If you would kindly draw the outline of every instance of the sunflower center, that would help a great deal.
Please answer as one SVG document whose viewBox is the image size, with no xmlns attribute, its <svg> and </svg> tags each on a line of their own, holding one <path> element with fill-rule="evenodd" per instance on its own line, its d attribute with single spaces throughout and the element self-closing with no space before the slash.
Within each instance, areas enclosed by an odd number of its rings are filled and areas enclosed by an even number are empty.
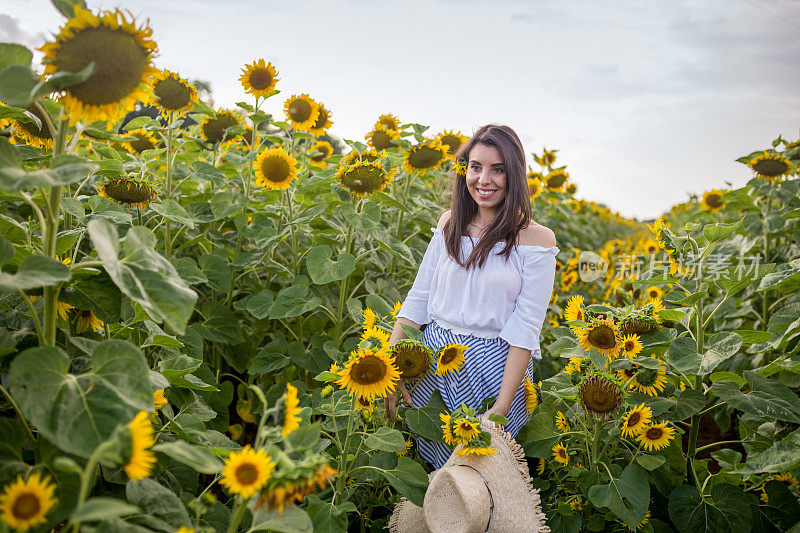
<svg viewBox="0 0 800 533">
<path fill-rule="evenodd" d="M 312 112 L 312 107 L 307 101 L 300 99 L 296 99 L 288 106 L 288 112 L 294 122 L 304 122 L 308 120 Z"/>
<path fill-rule="evenodd" d="M 76 85 L 71 86 L 66 90 L 81 103 L 88 105 L 103 105 L 117 102 L 129 95 L 137 88 L 149 62 L 149 52 L 139 44 L 134 36 L 122 30 L 102 26 L 84 29 L 61 43 L 54 63 L 58 71 L 75 72 L 80 71 L 92 62 L 95 62 L 95 72 L 86 80 Z"/>
<path fill-rule="evenodd" d="M 263 90 L 269 87 L 272 82 L 273 78 L 269 71 L 266 69 L 259 69 L 254 70 L 249 77 L 249 82 L 251 86 L 255 89 L 259 90 Z"/>
<path fill-rule="evenodd" d="M 314 128 L 318 129 L 323 127 L 327 123 L 328 119 L 328 114 L 326 110 L 320 107 L 320 109 L 317 120 L 314 125 Z"/>
<path fill-rule="evenodd" d="M 626 340 L 624 349 L 629 352 L 633 351 L 635 348 L 635 343 L 632 341 L 627 341 Z"/>
<path fill-rule="evenodd" d="M 183 83 L 176 79 L 168 76 L 167 78 L 157 83 L 152 91 L 158 99 L 162 108 L 169 110 L 175 110 L 180 109 L 188 105 L 191 101 L 192 89 Z"/>
<path fill-rule="evenodd" d="M 613 349 L 616 345 L 616 338 L 613 329 L 606 325 L 599 325 L 592 329 L 588 336 L 589 342 L 594 346 L 600 349 L 606 349 L 604 350 Z"/>
<path fill-rule="evenodd" d="M 232 115 L 220 113 L 216 118 L 212 118 L 206 121 L 202 126 L 202 130 L 206 138 L 211 141 L 221 142 L 224 138 L 227 128 L 234 126 L 238 123 Z"/>
<path fill-rule="evenodd" d="M 320 155 L 314 156 L 311 157 L 312 160 L 320 162 L 324 160 L 326 158 L 330 156 L 331 151 L 325 146 L 321 147 L 317 147 L 317 151 L 321 152 Z"/>
<path fill-rule="evenodd" d="M 378 166 L 369 165 L 355 167 L 347 170 L 343 176 L 341 181 L 344 186 L 355 193 L 371 193 L 379 190 L 387 179 L 387 175 L 385 171 Z"/>
<path fill-rule="evenodd" d="M 372 144 L 376 150 L 380 150 L 393 148 L 395 145 L 391 142 L 392 138 L 386 133 L 381 131 L 372 131 L 371 136 Z"/>
<path fill-rule="evenodd" d="M 629 379 L 636 375 L 636 372 L 632 369 L 623 369 L 622 371 L 627 379 Z"/>
<path fill-rule="evenodd" d="M 448 147 L 448 152 L 452 154 L 456 152 L 461 145 L 461 141 L 458 137 L 451 135 L 446 135 L 441 138 L 442 143 Z"/>
<path fill-rule="evenodd" d="M 440 361 L 442 365 L 447 365 L 453 362 L 457 358 L 459 353 L 456 348 L 449 348 L 443 351 Z"/>
<path fill-rule="evenodd" d="M 655 298 L 659 296 L 659 292 L 655 290 L 652 290 L 648 293 L 651 298 Z"/>
<path fill-rule="evenodd" d="M 258 469 L 255 464 L 249 463 L 243 463 L 236 468 L 235 473 L 236 480 L 243 485 L 248 485 L 253 484 L 257 480 L 258 474 Z"/>
<path fill-rule="evenodd" d="M 23 493 L 17 497 L 12 506 L 12 515 L 16 518 L 22 520 L 26 520 L 35 516 L 40 512 L 41 506 L 40 499 L 35 494 L 29 493 Z"/>
<path fill-rule="evenodd" d="M 566 179 L 566 175 L 559 173 L 552 175 L 548 176 L 547 181 L 547 186 L 550 188 L 557 188 L 563 185 Z"/>
<path fill-rule="evenodd" d="M 537 193 L 539 189 L 538 182 L 534 180 L 530 180 L 528 184 L 529 192 L 530 195 L 533 195 Z"/>
<path fill-rule="evenodd" d="M 663 435 L 663 429 L 659 427 L 651 427 L 646 431 L 645 435 L 648 440 L 656 440 L 660 439 Z"/>
<path fill-rule="evenodd" d="M 637 411 L 633 411 L 628 418 L 626 426 L 630 427 L 634 427 L 639 423 L 641 419 L 641 414 Z"/>
<path fill-rule="evenodd" d="M 286 180 L 290 175 L 290 167 L 288 162 L 284 159 L 280 157 L 266 157 L 261 165 L 261 169 L 266 179 L 274 183 L 280 183 Z"/>
<path fill-rule="evenodd" d="M 783 174 L 789 167 L 784 161 L 777 159 L 764 159 L 754 164 L 753 169 L 757 172 L 765 176 L 777 176 Z"/>
<path fill-rule="evenodd" d="M 148 137 L 144 135 L 140 134 L 135 134 L 137 140 L 129 143 L 131 147 L 134 151 L 138 153 L 155 148 L 155 143 Z"/>
<path fill-rule="evenodd" d="M 717 208 L 722 206 L 721 196 L 717 194 L 709 194 L 706 198 L 706 204 L 713 208 Z"/>
<path fill-rule="evenodd" d="M 639 384 L 643 386 L 649 386 L 654 384 L 657 378 L 657 372 L 652 369 L 643 369 L 638 372 L 636 378 Z"/>
<path fill-rule="evenodd" d="M 370 404 L 369 400 L 363 397 L 364 396 L 359 396 L 357 402 L 358 405 L 362 407 L 368 407 Z"/>
<path fill-rule="evenodd" d="M 146 203 L 153 199 L 155 192 L 150 186 L 145 183 L 141 183 L 123 179 L 106 182 L 103 186 L 103 192 L 110 198 L 120 203 L 129 204 L 135 204 Z"/>
<path fill-rule="evenodd" d="M 395 363 L 400 371 L 402 379 L 413 379 L 421 375 L 429 365 L 429 357 L 421 349 L 409 348 L 395 351 Z"/>
<path fill-rule="evenodd" d="M 559 447 L 558 452 L 559 457 L 563 459 L 567 457 L 567 454 L 566 449 L 562 448 L 560 448 Z"/>
<path fill-rule="evenodd" d="M 381 359 L 373 355 L 366 355 L 357 362 L 353 364 L 350 375 L 352 380 L 359 385 L 370 385 L 381 382 L 387 374 L 387 370 L 386 363 Z"/>
<path fill-rule="evenodd" d="M 425 146 L 419 146 L 412 149 L 408 156 L 408 162 L 410 166 L 419 169 L 427 169 L 435 166 L 442 160 L 443 156 L 441 151 Z"/>
</svg>

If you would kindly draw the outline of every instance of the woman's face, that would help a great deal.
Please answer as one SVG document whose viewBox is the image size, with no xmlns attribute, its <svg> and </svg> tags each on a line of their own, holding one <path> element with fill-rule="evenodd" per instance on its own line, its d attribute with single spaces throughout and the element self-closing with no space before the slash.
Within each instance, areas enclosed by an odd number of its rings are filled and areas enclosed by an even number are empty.
<svg viewBox="0 0 800 533">
<path fill-rule="evenodd" d="M 484 211 L 493 216 L 500 204 L 506 196 L 506 171 L 500 151 L 496 147 L 479 143 L 472 148 L 468 157 L 466 180 L 468 191 L 479 207 L 479 211 Z"/>
</svg>

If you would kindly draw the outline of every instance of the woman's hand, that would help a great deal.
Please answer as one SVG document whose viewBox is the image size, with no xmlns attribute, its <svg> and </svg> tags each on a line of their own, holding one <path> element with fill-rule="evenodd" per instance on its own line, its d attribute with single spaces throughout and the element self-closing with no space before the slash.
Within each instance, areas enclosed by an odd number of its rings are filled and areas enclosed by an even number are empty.
<svg viewBox="0 0 800 533">
<path fill-rule="evenodd" d="M 484 413 L 478 415 L 478 418 L 486 418 L 489 422 L 497 427 L 502 429 L 502 424 L 488 420 L 489 415 L 494 414 L 504 417 L 507 417 L 508 413 L 508 409 L 503 409 L 496 404 Z"/>
<path fill-rule="evenodd" d="M 397 384 L 397 392 L 387 395 L 386 400 L 386 418 L 396 422 L 396 409 L 397 393 L 399 392 L 402 396 L 404 400 L 409 406 L 413 405 L 411 397 L 404 384 L 403 380 L 400 380 Z"/>
</svg>

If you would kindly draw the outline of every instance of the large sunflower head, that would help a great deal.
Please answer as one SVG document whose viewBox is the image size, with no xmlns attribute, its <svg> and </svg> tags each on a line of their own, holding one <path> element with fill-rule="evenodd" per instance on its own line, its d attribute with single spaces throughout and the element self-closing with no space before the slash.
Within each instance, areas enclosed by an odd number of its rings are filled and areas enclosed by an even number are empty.
<svg viewBox="0 0 800 533">
<path fill-rule="evenodd" d="M 341 377 L 337 382 L 342 388 L 346 388 L 348 394 L 355 396 L 361 395 L 369 398 L 382 397 L 395 390 L 395 384 L 400 378 L 400 373 L 391 357 L 383 350 L 374 351 L 369 349 L 358 349 L 352 356 L 340 373 Z"/>
<path fill-rule="evenodd" d="M 479 421 L 474 421 L 460 418 L 452 420 L 452 432 L 454 439 L 464 443 L 468 443 L 479 436 L 481 434 L 480 423 Z"/>
<path fill-rule="evenodd" d="M 381 126 L 388 129 L 396 131 L 400 131 L 401 125 L 399 119 L 392 114 L 383 114 L 379 116 L 374 128 Z"/>
<path fill-rule="evenodd" d="M 333 123 L 330 112 L 322 103 L 318 103 L 319 113 L 315 123 L 309 130 L 309 132 L 317 136 L 322 135 L 329 129 L 332 127 Z"/>
<path fill-rule="evenodd" d="M 623 335 L 622 342 L 622 354 L 626 357 L 633 359 L 643 350 L 643 344 L 638 334 Z"/>
<path fill-rule="evenodd" d="M 449 372 L 456 372 L 465 364 L 465 352 L 470 347 L 454 343 L 448 343 L 438 349 L 435 356 L 436 360 L 436 375 L 443 375 Z"/>
<path fill-rule="evenodd" d="M 725 203 L 723 199 L 724 194 L 724 190 L 713 189 L 704 193 L 701 203 L 702 209 L 715 213 L 721 210 Z"/>
<path fill-rule="evenodd" d="M 399 370 L 402 380 L 414 380 L 419 379 L 425 375 L 431 367 L 433 359 L 433 350 L 425 344 L 411 339 L 401 339 L 391 346 L 391 353 L 394 357 L 395 363 Z"/>
<path fill-rule="evenodd" d="M 26 108 L 26 111 L 38 118 L 41 124 L 40 128 L 35 122 L 12 119 L 4 120 L 0 120 L 0 128 L 4 122 L 8 122 L 12 127 L 11 131 L 13 140 L 18 143 L 25 143 L 37 148 L 53 148 L 53 139 L 45 117 L 35 104 L 32 104 Z M 4 107 L 1 103 L 0 107 Z"/>
<path fill-rule="evenodd" d="M 644 394 L 655 397 L 658 393 L 663 391 L 667 382 L 665 369 L 661 368 L 656 369 L 644 368 L 640 368 L 636 373 L 632 381 L 630 382 L 629 389 L 638 391 Z"/>
<path fill-rule="evenodd" d="M 337 172 L 334 177 L 344 189 L 354 196 L 364 198 L 368 195 L 383 190 L 393 178 L 393 172 L 385 170 L 380 162 L 376 161 L 369 162 L 359 161 L 347 167 L 341 167 Z"/>
<path fill-rule="evenodd" d="M 554 191 L 562 191 L 565 184 L 569 178 L 568 173 L 563 169 L 556 169 L 551 172 L 545 176 L 544 183 L 549 190 Z"/>
<path fill-rule="evenodd" d="M 584 297 L 581 295 L 575 295 L 569 299 L 563 314 L 563 317 L 566 322 L 577 321 L 586 321 L 587 318 L 583 307 Z M 572 331 L 575 332 L 580 329 L 578 326 L 569 326 Z"/>
<path fill-rule="evenodd" d="M 447 148 L 437 139 L 429 139 L 409 148 L 405 155 L 403 166 L 406 172 L 422 174 L 438 166 L 447 156 Z"/>
<path fill-rule="evenodd" d="M 257 158 L 255 162 L 255 167 L 256 185 L 273 190 L 281 190 L 288 189 L 292 181 L 297 178 L 299 169 L 298 169 L 296 159 L 291 155 L 285 152 L 281 146 L 263 150 Z"/>
<path fill-rule="evenodd" d="M 49 476 L 42 477 L 41 473 L 38 471 L 31 474 L 24 480 L 20 474 L 16 480 L 5 487 L 0 497 L 0 517 L 11 527 L 21 531 L 27 531 L 46 522 L 45 516 L 53 506 L 57 503 L 57 499 L 53 496 L 57 486 L 52 484 Z"/>
<path fill-rule="evenodd" d="M 617 326 L 612 319 L 608 319 L 594 318 L 586 328 L 580 328 L 579 334 L 581 347 L 585 350 L 589 351 L 594 348 L 607 357 L 611 359 L 617 356 L 621 347 L 621 340 L 619 335 Z"/>
<path fill-rule="evenodd" d="M 608 419 L 622 405 L 622 392 L 616 382 L 606 377 L 598 375 L 594 375 L 584 380 L 580 386 L 580 394 L 581 402 L 588 416 L 598 419 Z"/>
<path fill-rule="evenodd" d="M 158 193 L 153 185 L 147 179 L 143 180 L 131 178 L 122 178 L 118 179 L 109 179 L 99 186 L 99 195 L 108 198 L 117 203 L 139 208 L 147 205 L 157 197 Z"/>
<path fill-rule="evenodd" d="M 389 347 L 390 333 L 374 325 L 374 322 L 373 325 L 365 328 L 361 336 L 361 340 L 362 346 L 376 350 L 387 350 Z"/>
<path fill-rule="evenodd" d="M 633 437 L 643 432 L 650 423 L 652 416 L 652 411 L 650 407 L 646 407 L 642 402 L 639 406 L 635 406 L 627 413 L 622 417 L 622 435 L 625 437 Z"/>
<path fill-rule="evenodd" d="M 552 447 L 553 455 L 554 460 L 566 466 L 569 462 L 569 454 L 567 448 L 563 445 L 564 444 L 560 442 Z"/>
<path fill-rule="evenodd" d="M 784 155 L 771 151 L 765 151 L 748 161 L 748 166 L 758 175 L 770 181 L 778 181 L 784 176 L 790 173 L 792 166 L 791 161 Z"/>
<path fill-rule="evenodd" d="M 531 201 L 541 195 L 543 191 L 543 187 L 542 183 L 540 179 L 536 177 L 527 177 L 527 182 L 529 194 Z"/>
<path fill-rule="evenodd" d="M 651 425 L 642 431 L 638 435 L 637 439 L 647 451 L 658 450 L 666 448 L 674 437 L 674 429 L 667 426 L 667 422 L 665 421 L 660 423 Z"/>
<path fill-rule="evenodd" d="M 74 10 L 74 16 L 68 20 L 54 40 L 43 45 L 41 50 L 44 54 L 45 74 L 81 71 L 91 63 L 95 63 L 95 70 L 89 78 L 66 89 L 61 101 L 72 124 L 83 118 L 88 122 L 99 120 L 114 122 L 134 106 L 136 101 L 147 101 L 147 79 L 158 71 L 151 64 L 157 49 L 156 43 L 150 39 L 153 31 L 146 25 L 137 28 L 135 21 L 125 16 L 120 10 L 102 11 L 96 15 L 76 4 Z"/>
<path fill-rule="evenodd" d="M 149 476 L 156 462 L 155 454 L 150 449 L 155 443 L 155 439 L 150 417 L 150 413 L 146 411 L 140 411 L 128 425 L 128 431 L 130 435 L 130 446 L 127 461 L 124 467 L 125 472 L 131 480 L 135 481 Z"/>
<path fill-rule="evenodd" d="M 470 140 L 459 132 L 449 131 L 447 130 L 437 135 L 437 139 L 446 147 L 449 156 L 456 154 L 461 145 Z"/>
<path fill-rule="evenodd" d="M 287 119 L 296 130 L 305 131 L 315 126 L 320 112 L 318 104 L 314 101 L 307 94 L 291 95 L 284 105 L 284 109 Z"/>
<path fill-rule="evenodd" d="M 189 110 L 193 104 L 199 103 L 199 100 L 196 88 L 185 79 L 181 78 L 179 75 L 168 70 L 163 70 L 152 77 L 150 82 L 151 94 L 150 103 L 159 108 L 164 116 L 174 113 L 182 113 Z"/>
<path fill-rule="evenodd" d="M 249 65 L 245 65 L 242 70 L 242 74 L 239 78 L 245 91 L 257 97 L 270 96 L 274 90 L 276 85 L 279 80 L 276 68 L 269 63 L 265 63 L 264 59 L 260 58 Z"/>
<path fill-rule="evenodd" d="M 386 150 L 397 147 L 392 141 L 401 137 L 397 130 L 389 128 L 382 124 L 379 123 L 375 125 L 374 129 L 366 134 L 365 137 L 367 144 L 376 150 Z"/>
<path fill-rule="evenodd" d="M 299 406 L 299 401 L 297 393 L 297 388 L 290 384 L 287 384 L 287 389 L 283 396 L 283 402 L 281 410 L 281 433 L 284 438 L 300 426 L 301 419 L 300 414 L 302 410 Z"/>
<path fill-rule="evenodd" d="M 216 112 L 215 116 L 208 116 L 200 126 L 203 137 L 208 141 L 214 143 L 223 143 L 232 142 L 236 140 L 238 136 L 228 131 L 228 128 L 240 125 L 240 116 L 236 113 L 230 110 L 221 109 Z"/>
<path fill-rule="evenodd" d="M 157 148 L 158 140 L 153 133 L 142 128 L 138 128 L 125 133 L 126 137 L 135 137 L 136 140 L 125 142 L 131 153 L 141 154 L 143 151 L 150 150 Z"/>
<path fill-rule="evenodd" d="M 241 450 L 232 452 L 225 461 L 220 482 L 230 493 L 239 495 L 244 499 L 248 499 L 255 495 L 265 484 L 269 479 L 276 465 L 266 451 L 261 449 L 257 450 L 248 445 Z"/>
<path fill-rule="evenodd" d="M 326 164 L 325 159 L 329 157 L 333 154 L 334 150 L 331 144 L 326 141 L 319 141 L 310 147 L 310 152 L 319 152 L 318 154 L 309 156 L 309 163 L 320 168 L 325 168 Z"/>
</svg>

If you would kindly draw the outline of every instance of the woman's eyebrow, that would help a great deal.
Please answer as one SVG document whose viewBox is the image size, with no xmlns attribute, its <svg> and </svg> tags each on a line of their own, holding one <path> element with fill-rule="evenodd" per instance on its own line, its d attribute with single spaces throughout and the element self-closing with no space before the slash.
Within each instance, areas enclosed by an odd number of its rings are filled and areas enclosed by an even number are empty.
<svg viewBox="0 0 800 533">
<path fill-rule="evenodd" d="M 497 162 L 499 163 L 492 163 L 488 166 L 503 166 L 503 163 L 501 162 Z M 470 160 L 469 163 L 471 164 L 473 163 L 482 164 L 482 163 L 476 160 Z"/>
</svg>

